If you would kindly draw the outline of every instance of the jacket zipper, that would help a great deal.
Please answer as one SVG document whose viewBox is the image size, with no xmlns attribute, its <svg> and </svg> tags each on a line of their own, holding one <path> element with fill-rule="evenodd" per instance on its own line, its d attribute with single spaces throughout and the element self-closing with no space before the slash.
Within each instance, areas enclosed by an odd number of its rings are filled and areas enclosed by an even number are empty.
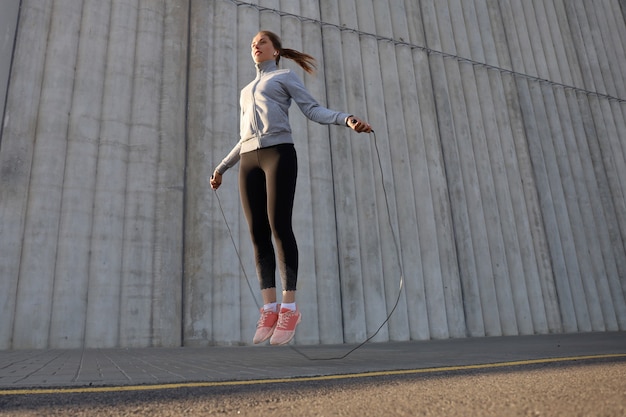
<svg viewBox="0 0 626 417">
<path fill-rule="evenodd" d="M 258 115 L 256 103 L 256 89 L 262 77 L 262 74 L 260 74 L 259 77 L 253 86 L 252 91 L 252 102 L 253 106 L 252 110 L 253 114 L 253 126 L 255 130 L 255 134 L 257 139 L 257 149 L 261 149 L 261 137 L 259 125 L 258 120 Z"/>
</svg>

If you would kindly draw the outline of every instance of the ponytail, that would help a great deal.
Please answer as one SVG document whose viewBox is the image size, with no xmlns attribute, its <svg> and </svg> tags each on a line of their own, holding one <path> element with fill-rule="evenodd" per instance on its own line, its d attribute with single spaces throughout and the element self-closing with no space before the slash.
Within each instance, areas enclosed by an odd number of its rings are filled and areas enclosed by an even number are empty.
<svg viewBox="0 0 626 417">
<path fill-rule="evenodd" d="M 313 74 L 316 68 L 315 59 L 311 55 L 297 51 L 298 50 L 284 48 L 279 50 L 279 54 L 277 57 L 276 61 L 277 65 L 282 55 L 285 58 L 290 59 L 294 61 L 308 73 Z"/>
<path fill-rule="evenodd" d="M 261 31 L 260 34 L 267 36 L 272 43 L 275 49 L 279 52 L 276 58 L 276 65 L 279 63 L 281 56 L 287 59 L 291 59 L 295 62 L 308 73 L 310 74 L 314 73 L 316 66 L 315 58 L 308 54 L 292 49 L 282 48 L 282 43 L 280 37 L 271 31 Z"/>
</svg>

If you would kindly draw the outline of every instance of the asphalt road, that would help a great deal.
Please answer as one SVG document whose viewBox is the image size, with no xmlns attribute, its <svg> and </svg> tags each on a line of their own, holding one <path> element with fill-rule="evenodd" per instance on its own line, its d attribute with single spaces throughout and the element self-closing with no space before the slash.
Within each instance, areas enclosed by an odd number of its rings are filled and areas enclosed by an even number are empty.
<svg viewBox="0 0 626 417">
<path fill-rule="evenodd" d="M 495 416 L 499 417 L 532 416 L 602 416 L 611 417 L 626 416 L 626 359 L 593 359 L 576 361 L 512 366 L 508 367 L 412 374 L 392 374 L 379 376 L 279 382 L 257 384 L 219 385 L 206 387 L 128 391 L 72 393 L 33 394 L 0 396 L 0 416 L 188 416 L 226 415 L 241 416 L 447 416 Z"/>
</svg>

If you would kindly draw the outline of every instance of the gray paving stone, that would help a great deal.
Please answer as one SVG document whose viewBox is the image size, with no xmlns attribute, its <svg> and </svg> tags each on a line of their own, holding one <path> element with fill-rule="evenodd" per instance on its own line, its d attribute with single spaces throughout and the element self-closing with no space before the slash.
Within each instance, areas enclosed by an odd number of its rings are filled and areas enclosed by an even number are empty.
<svg viewBox="0 0 626 417">
<path fill-rule="evenodd" d="M 334 346 L 280 347 L 194 347 L 172 348 L 10 351 L 0 351 L 0 390 L 37 387 L 75 387 L 162 384 L 169 383 L 234 381 L 336 375 L 381 371 L 435 368 L 592 355 L 623 354 L 626 360 L 626 332 L 592 333 L 456 339 L 372 344 L 367 344 L 342 359 L 332 359 L 342 356 L 355 346 Z"/>
</svg>

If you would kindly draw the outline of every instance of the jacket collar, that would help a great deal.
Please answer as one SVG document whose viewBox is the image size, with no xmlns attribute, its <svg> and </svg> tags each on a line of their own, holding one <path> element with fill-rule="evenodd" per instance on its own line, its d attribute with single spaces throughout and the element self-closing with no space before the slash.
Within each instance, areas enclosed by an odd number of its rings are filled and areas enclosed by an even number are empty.
<svg viewBox="0 0 626 417">
<path fill-rule="evenodd" d="M 259 75 L 273 71 L 277 69 L 277 65 L 275 61 L 276 60 L 268 60 L 257 64 L 255 64 L 257 70 L 257 74 L 259 74 Z"/>
</svg>

